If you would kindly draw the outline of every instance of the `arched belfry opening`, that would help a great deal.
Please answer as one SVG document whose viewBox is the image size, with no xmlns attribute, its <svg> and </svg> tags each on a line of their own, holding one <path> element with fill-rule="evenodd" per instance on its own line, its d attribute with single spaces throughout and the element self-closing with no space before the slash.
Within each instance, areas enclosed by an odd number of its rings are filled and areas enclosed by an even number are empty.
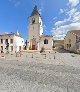
<svg viewBox="0 0 80 92">
<path fill-rule="evenodd" d="M 48 44 L 48 40 L 46 38 L 44 41 L 44 44 Z"/>
</svg>

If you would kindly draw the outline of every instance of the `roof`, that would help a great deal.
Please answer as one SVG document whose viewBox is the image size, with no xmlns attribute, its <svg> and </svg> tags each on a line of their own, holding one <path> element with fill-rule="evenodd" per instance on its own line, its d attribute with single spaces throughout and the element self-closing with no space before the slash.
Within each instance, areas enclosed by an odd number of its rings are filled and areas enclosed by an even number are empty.
<svg viewBox="0 0 80 92">
<path fill-rule="evenodd" d="M 32 16 L 36 15 L 40 15 L 38 11 L 38 9 L 36 5 L 35 6 L 31 15 Z"/>
<path fill-rule="evenodd" d="M 51 35 L 44 35 L 44 37 L 54 37 Z"/>
<path fill-rule="evenodd" d="M 42 35 L 41 38 L 44 37 L 48 37 L 52 38 L 54 36 L 48 35 Z"/>
<path fill-rule="evenodd" d="M 10 36 L 15 34 L 0 34 L 0 36 Z"/>
<path fill-rule="evenodd" d="M 11 34 L 0 34 L 0 36 L 17 36 L 23 38 L 21 36 L 14 33 L 9 33 Z"/>
<path fill-rule="evenodd" d="M 78 36 L 80 36 L 80 30 L 71 30 L 73 31 L 68 31 L 75 34 Z"/>
</svg>

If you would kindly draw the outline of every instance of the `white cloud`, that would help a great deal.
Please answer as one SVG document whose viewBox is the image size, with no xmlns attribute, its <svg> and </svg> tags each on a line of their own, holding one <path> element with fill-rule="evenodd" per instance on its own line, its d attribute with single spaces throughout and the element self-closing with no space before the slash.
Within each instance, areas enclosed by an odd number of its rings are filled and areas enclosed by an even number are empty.
<svg viewBox="0 0 80 92">
<path fill-rule="evenodd" d="M 42 14 L 42 9 L 39 9 L 39 13 Z"/>
<path fill-rule="evenodd" d="M 54 17 L 53 20 L 56 20 L 57 18 L 58 17 Z"/>
<path fill-rule="evenodd" d="M 9 32 L 5 32 L 5 34 L 9 34 Z"/>
<path fill-rule="evenodd" d="M 76 30 L 80 29 L 80 23 L 76 22 L 78 23 L 72 23 L 68 25 L 60 26 L 62 27 L 57 28 L 57 30 L 62 30 L 64 34 L 65 32 L 66 34 L 66 30 L 67 31 L 73 30 L 78 29 Z"/>
<path fill-rule="evenodd" d="M 21 4 L 21 0 L 10 0 L 8 1 L 13 3 L 15 7 L 17 7 Z"/>
<path fill-rule="evenodd" d="M 44 9 L 45 1 L 47 0 L 41 0 L 41 6 L 39 10 L 39 12 L 41 15 Z M 38 1 L 36 0 L 35 0 L 36 2 Z"/>
<path fill-rule="evenodd" d="M 46 25 L 43 25 L 44 32 L 47 32 L 47 28 Z"/>
<path fill-rule="evenodd" d="M 64 10 L 65 18 L 62 20 L 58 21 L 53 25 L 55 26 L 52 31 L 52 34 L 56 37 L 60 37 L 58 38 L 65 36 L 65 35 L 68 31 L 75 30 L 80 30 L 80 12 L 77 7 L 80 1 L 80 0 L 69 0 L 69 6 L 71 6 L 66 9 L 64 9 L 65 11 Z M 61 9 L 60 10 L 63 14 L 63 10 Z M 66 19 L 66 17 L 67 17 L 67 18 Z"/>
<path fill-rule="evenodd" d="M 73 22 L 80 22 L 80 12 L 76 12 L 73 17 Z"/>
<path fill-rule="evenodd" d="M 60 14 L 64 13 L 64 10 L 62 9 L 60 9 Z"/>
<path fill-rule="evenodd" d="M 64 19 L 63 21 L 58 21 L 55 23 L 55 27 L 56 25 L 57 27 L 62 25 L 66 23 L 66 22 L 70 22 L 71 21 L 69 17 L 68 19 Z"/>
<path fill-rule="evenodd" d="M 71 17 L 76 13 L 77 9 L 75 8 L 72 9 L 67 12 L 67 13 L 69 16 L 70 17 Z"/>
<path fill-rule="evenodd" d="M 57 21 L 55 24 L 55 26 L 59 26 L 63 24 L 64 24 L 64 20 L 62 21 Z"/>
<path fill-rule="evenodd" d="M 67 13 L 69 17 L 72 21 L 73 22 L 80 22 L 80 12 L 75 8 L 74 8 L 69 11 Z"/>
<path fill-rule="evenodd" d="M 80 0 L 69 0 L 69 5 L 70 3 L 71 7 L 74 7 L 78 5 L 80 1 Z"/>
<path fill-rule="evenodd" d="M 65 35 L 68 31 L 73 30 L 80 30 L 80 23 L 78 22 L 76 23 L 72 23 L 68 25 L 61 26 L 57 28 L 53 28 L 52 32 L 55 36 L 58 35 L 58 36 L 61 35 L 61 36 Z"/>
</svg>

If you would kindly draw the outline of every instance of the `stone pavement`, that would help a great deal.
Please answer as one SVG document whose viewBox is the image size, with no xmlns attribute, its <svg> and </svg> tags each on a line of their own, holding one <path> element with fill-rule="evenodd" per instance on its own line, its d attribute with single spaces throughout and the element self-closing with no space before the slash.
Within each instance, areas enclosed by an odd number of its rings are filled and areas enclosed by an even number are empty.
<svg viewBox="0 0 80 92">
<path fill-rule="evenodd" d="M 11 54 L 5 55 L 1 55 L 5 57 L 6 58 L 0 58 L 0 92 L 80 92 L 80 55 L 69 53 L 63 53 L 47 52 L 42 54 L 38 52 L 32 53 L 28 53 L 24 52 L 21 57 L 17 57 L 14 55 L 9 55 Z M 55 54 L 55 59 L 54 57 Z M 46 57 L 45 55 L 46 53 Z"/>
</svg>

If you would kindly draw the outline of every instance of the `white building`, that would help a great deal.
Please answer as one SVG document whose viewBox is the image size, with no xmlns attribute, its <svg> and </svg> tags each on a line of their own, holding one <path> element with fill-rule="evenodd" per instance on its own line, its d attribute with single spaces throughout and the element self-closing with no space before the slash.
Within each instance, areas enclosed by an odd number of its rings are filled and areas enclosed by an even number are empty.
<svg viewBox="0 0 80 92">
<path fill-rule="evenodd" d="M 15 34 L 11 33 L 12 34 L 1 34 L 0 37 L 0 53 L 6 53 L 8 50 L 9 53 L 13 53 L 17 52 L 21 50 L 23 50 L 24 43 L 24 39 L 18 34 L 20 33 Z"/>
<path fill-rule="evenodd" d="M 31 50 L 40 50 L 43 46 L 45 49 L 46 50 L 51 50 L 53 45 L 53 37 L 52 36 L 48 36 L 47 34 L 47 36 L 43 34 L 43 24 L 42 19 L 37 9 L 37 6 L 35 6 L 33 11 L 30 17 L 29 31 L 28 44 L 28 49 Z"/>
</svg>

